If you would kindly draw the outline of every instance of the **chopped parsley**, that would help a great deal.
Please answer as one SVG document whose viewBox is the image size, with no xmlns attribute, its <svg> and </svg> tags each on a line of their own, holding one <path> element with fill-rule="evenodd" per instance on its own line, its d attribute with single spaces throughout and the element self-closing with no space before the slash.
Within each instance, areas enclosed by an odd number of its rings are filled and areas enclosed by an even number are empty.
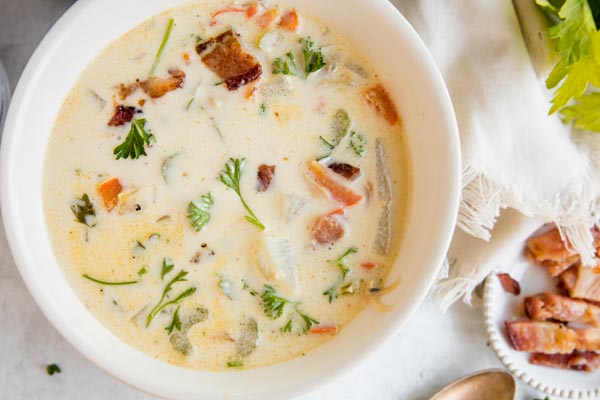
<svg viewBox="0 0 600 400">
<path fill-rule="evenodd" d="M 344 259 L 348 256 L 352 254 L 358 253 L 358 249 L 356 247 L 352 246 L 352 247 L 348 248 L 342 255 L 335 259 L 327 260 L 328 263 L 334 265 L 338 266 L 342 274 L 342 278 L 345 278 L 350 271 L 350 267 L 347 266 Z"/>
<path fill-rule="evenodd" d="M 95 278 L 87 274 L 83 274 L 82 277 L 96 283 L 109 286 L 115 286 L 130 285 L 138 283 L 138 281 L 137 280 L 133 281 L 116 281 L 118 282 L 105 281 Z"/>
<path fill-rule="evenodd" d="M 173 270 L 174 266 L 174 264 L 171 259 L 163 258 L 161 274 L 161 280 L 163 280 L 166 275 Z"/>
<path fill-rule="evenodd" d="M 303 313 L 298 310 L 295 310 L 298 314 L 303 320 L 305 324 L 304 331 L 304 333 L 308 332 L 313 325 L 318 325 L 319 321 Z"/>
<path fill-rule="evenodd" d="M 219 176 L 222 183 L 233 190 L 238 196 L 243 206 L 250 215 L 244 217 L 245 219 L 256 226 L 261 230 L 265 230 L 265 227 L 250 208 L 243 198 L 240 188 L 240 182 L 245 162 L 245 158 L 230 158 L 227 162 L 224 169 Z"/>
<path fill-rule="evenodd" d="M 211 217 L 209 211 L 210 208 L 213 204 L 213 198 L 210 192 L 208 194 L 202 195 L 199 202 L 195 201 L 191 201 L 188 206 L 188 214 L 187 216 L 193 229 L 197 232 L 200 232 L 209 222 Z"/>
<path fill-rule="evenodd" d="M 161 297 L 159 301 L 149 313 L 147 317 L 146 326 L 149 326 L 155 316 L 159 314 L 163 310 L 167 307 L 174 304 L 178 304 L 181 300 L 194 294 L 197 288 L 191 287 L 182 292 L 172 300 L 165 301 L 167 294 L 171 291 L 174 284 L 187 281 L 186 277 L 189 272 L 182 270 L 166 285 L 164 289 Z"/>
<path fill-rule="evenodd" d="M 58 374 L 62 372 L 60 367 L 56 364 L 49 364 L 51 365 L 47 365 L 46 370 L 47 374 L 51 376 L 55 374 Z"/>
<path fill-rule="evenodd" d="M 148 156 L 145 150 L 145 146 L 149 146 L 151 141 L 155 141 L 154 135 L 147 132 L 145 128 L 146 121 L 145 117 L 140 119 L 136 119 L 132 122 L 130 130 L 123 143 L 114 148 L 113 154 L 116 156 L 116 160 L 129 158 L 134 159 L 138 159 L 142 156 Z"/>
<path fill-rule="evenodd" d="M 145 266 L 143 266 L 137 273 L 140 277 L 148 272 Z"/>
<path fill-rule="evenodd" d="M 289 303 L 289 300 L 286 299 L 277 295 L 275 289 L 270 285 L 265 285 L 263 291 L 261 295 L 262 302 L 265 314 L 272 319 L 276 319 L 280 317 L 283 313 L 285 305 Z"/>
<path fill-rule="evenodd" d="M 302 52 L 304 57 L 305 73 L 307 78 L 311 73 L 316 72 L 322 68 L 326 65 L 321 49 L 314 49 L 314 42 L 309 39 L 311 38 L 302 38 L 298 41 L 302 46 Z"/>
<path fill-rule="evenodd" d="M 165 328 L 168 332 L 170 334 L 174 331 L 172 330 L 177 330 L 181 331 L 181 322 L 179 317 L 179 313 L 180 307 L 178 307 L 173 315 L 173 316 L 171 324 Z"/>
<path fill-rule="evenodd" d="M 167 28 L 164 35 L 160 46 L 155 57 L 151 70 L 150 69 L 150 74 L 154 73 L 162 55 L 164 49 L 167 43 L 171 33 L 174 23 L 174 19 L 171 18 L 168 23 Z"/>
<path fill-rule="evenodd" d="M 75 217 L 77 222 L 81 223 L 89 227 L 93 227 L 97 224 L 95 210 L 93 205 L 90 200 L 86 192 L 72 204 L 71 209 Z"/>
<path fill-rule="evenodd" d="M 227 362 L 227 367 L 230 368 L 240 368 L 244 366 L 244 363 L 241 361 L 229 361 L 231 362 Z"/>
<path fill-rule="evenodd" d="M 357 156 L 362 156 L 365 150 L 366 142 L 364 135 L 355 131 L 352 131 L 350 135 L 350 140 L 349 147 L 354 151 Z"/>
</svg>

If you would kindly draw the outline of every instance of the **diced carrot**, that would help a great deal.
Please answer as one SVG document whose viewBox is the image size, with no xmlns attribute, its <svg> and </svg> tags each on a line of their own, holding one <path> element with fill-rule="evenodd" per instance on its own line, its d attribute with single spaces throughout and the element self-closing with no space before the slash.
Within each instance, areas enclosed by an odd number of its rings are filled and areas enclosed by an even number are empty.
<svg viewBox="0 0 600 400">
<path fill-rule="evenodd" d="M 327 215 L 331 216 L 335 215 L 339 215 L 343 216 L 345 212 L 345 208 L 340 208 L 336 209 L 327 214 Z"/>
<path fill-rule="evenodd" d="M 118 203 L 118 196 L 122 190 L 122 186 L 117 178 L 112 178 L 98 185 L 98 191 L 102 197 L 105 206 L 108 211 L 111 211 Z"/>
<path fill-rule="evenodd" d="M 354 205 L 361 201 L 362 196 L 358 194 L 335 179 L 330 171 L 318 162 L 313 161 L 309 163 L 309 171 L 312 177 L 318 185 L 328 192 L 333 199 L 346 207 L 349 207 Z"/>
<path fill-rule="evenodd" d="M 400 120 L 396 108 L 387 91 L 380 83 L 374 86 L 364 90 L 363 95 L 367 102 L 374 108 L 377 113 L 381 114 L 390 125 L 394 125 Z"/>
<path fill-rule="evenodd" d="M 375 268 L 377 265 L 377 264 L 373 262 L 368 261 L 360 264 L 361 267 L 367 270 L 371 270 Z"/>
<path fill-rule="evenodd" d="M 247 18 L 251 18 L 255 16 L 258 12 L 259 10 L 259 6 L 258 2 L 253 2 L 255 3 L 250 4 L 247 9 L 246 12 L 246 16 Z"/>
<path fill-rule="evenodd" d="M 145 104 L 146 100 L 144 99 L 139 99 L 138 101 L 138 105 L 141 107 L 143 107 Z"/>
<path fill-rule="evenodd" d="M 312 334 L 324 334 L 335 335 L 338 333 L 339 329 L 337 325 L 318 325 L 310 328 L 309 332 Z"/>
<path fill-rule="evenodd" d="M 217 24 L 218 22 L 216 18 L 222 14 L 238 12 L 242 13 L 246 13 L 248 11 L 244 8 L 234 7 L 226 7 L 226 8 L 219 10 L 214 13 L 213 12 L 211 23 L 210 25 L 213 26 Z"/>
<path fill-rule="evenodd" d="M 299 25 L 299 17 L 297 11 L 294 9 L 290 11 L 283 15 L 279 23 L 279 26 L 291 32 L 295 32 L 297 29 Z"/>
<path fill-rule="evenodd" d="M 189 64 L 191 58 L 189 53 L 185 52 L 184 52 L 182 56 L 184 60 L 187 63 L 185 64 Z"/>
<path fill-rule="evenodd" d="M 257 18 L 257 22 L 258 26 L 262 29 L 266 29 L 275 21 L 279 14 L 279 9 L 275 7 L 270 9 L 266 11 Z"/>
</svg>

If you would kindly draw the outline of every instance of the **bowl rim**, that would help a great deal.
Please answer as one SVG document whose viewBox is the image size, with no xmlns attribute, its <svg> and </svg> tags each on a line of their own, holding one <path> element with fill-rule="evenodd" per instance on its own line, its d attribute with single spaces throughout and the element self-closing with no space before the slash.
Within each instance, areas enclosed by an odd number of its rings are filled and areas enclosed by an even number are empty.
<svg viewBox="0 0 600 400">
<path fill-rule="evenodd" d="M 396 7 L 386 0 L 371 0 L 370 5 L 378 14 L 394 20 L 402 29 L 431 81 L 432 86 L 437 94 L 436 100 L 441 111 L 438 117 L 445 129 L 450 164 L 446 173 L 453 179 L 448 183 L 448 201 L 440 206 L 444 211 L 445 218 L 438 223 L 445 228 L 429 257 L 432 267 L 428 269 L 413 302 L 405 308 L 402 316 L 395 319 L 380 336 L 381 341 L 369 345 L 358 351 L 354 357 L 354 362 L 340 365 L 338 369 L 321 378 L 313 380 L 307 384 L 291 388 L 286 394 L 293 396 L 309 392 L 316 389 L 346 373 L 391 339 L 398 330 L 412 315 L 423 301 L 436 278 L 448 250 L 458 216 L 461 166 L 461 153 L 457 123 L 448 90 L 432 56 L 416 32 Z M 15 211 L 17 200 L 10 190 L 3 190 L 0 194 L 0 201 L 4 227 L 11 252 L 22 278 L 35 301 L 45 316 L 66 340 L 89 360 L 111 375 L 122 381 L 143 391 L 169 397 L 169 393 L 156 391 L 117 372 L 113 372 L 109 360 L 90 350 L 90 344 L 77 335 L 77 329 L 64 323 L 47 293 L 37 290 L 43 286 L 43 282 L 35 276 L 35 267 L 25 255 L 30 249 L 20 236 L 22 228 Z M 102 0 L 80 0 L 72 5 L 53 26 L 45 36 L 31 57 L 18 82 L 9 109 L 4 129 L 0 151 L 0 187 L 9 188 L 14 184 L 12 150 L 18 133 L 17 124 L 20 114 L 20 109 L 26 105 L 37 77 L 44 68 L 55 47 L 59 46 L 72 21 L 85 11 L 99 4 Z M 171 8 L 171 4 L 165 4 L 163 11 Z"/>
</svg>

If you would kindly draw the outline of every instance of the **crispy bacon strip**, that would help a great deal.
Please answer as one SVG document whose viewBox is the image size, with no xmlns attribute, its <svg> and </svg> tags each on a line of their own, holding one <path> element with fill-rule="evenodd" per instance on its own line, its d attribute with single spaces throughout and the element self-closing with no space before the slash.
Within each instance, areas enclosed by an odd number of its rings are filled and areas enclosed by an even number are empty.
<svg viewBox="0 0 600 400">
<path fill-rule="evenodd" d="M 558 295 L 550 292 L 546 292 L 525 298 L 525 308 L 527 316 L 531 319 L 540 321 L 553 320 L 564 322 L 575 322 L 590 325 L 597 328 L 600 327 L 600 307 L 581 300 L 575 300 L 568 297 Z"/>
<path fill-rule="evenodd" d="M 115 109 L 115 113 L 111 119 L 108 123 L 109 126 L 117 127 L 129 122 L 132 120 L 134 114 L 139 111 L 135 107 L 129 106 L 117 105 Z"/>
<path fill-rule="evenodd" d="M 368 88 L 363 91 L 363 96 L 370 105 L 374 108 L 377 113 L 381 114 L 390 125 L 395 125 L 399 120 L 399 116 L 395 105 L 389 96 L 388 91 L 380 84 L 375 85 L 375 86 Z"/>
<path fill-rule="evenodd" d="M 139 88 L 140 88 L 149 96 L 154 99 L 162 97 L 169 92 L 183 87 L 186 75 L 184 72 L 178 69 L 170 69 L 169 72 L 170 77 L 165 78 L 157 77 L 150 77 L 143 81 L 136 80 L 136 82 L 127 85 L 121 84 L 119 89 L 119 93 L 122 100 L 124 100 Z"/>
<path fill-rule="evenodd" d="M 600 354 L 593 352 L 577 352 L 577 351 L 570 354 L 548 354 L 536 353 L 532 354 L 529 361 L 533 364 L 541 365 L 549 367 L 567 369 L 590 372 L 600 368 Z"/>
<path fill-rule="evenodd" d="M 272 165 L 261 164 L 258 168 L 256 190 L 259 192 L 265 192 L 269 187 L 275 174 L 276 170 L 276 166 Z"/>
<path fill-rule="evenodd" d="M 568 292 L 571 297 L 581 299 L 599 302 L 600 300 L 600 266 L 593 268 L 583 266 L 579 264 L 571 267 L 560 275 L 560 283 Z"/>
<path fill-rule="evenodd" d="M 520 284 L 509 275 L 510 274 L 504 273 L 498 273 L 497 276 L 502 286 L 505 291 L 514 295 L 517 296 L 519 295 L 521 291 Z"/>
<path fill-rule="evenodd" d="M 313 180 L 337 202 L 346 207 L 352 206 L 360 202 L 362 198 L 362 196 L 356 193 L 351 189 L 336 180 L 329 170 L 317 162 L 313 161 L 309 163 L 308 169 L 309 173 Z"/>
<path fill-rule="evenodd" d="M 330 213 L 322 216 L 317 219 L 312 229 L 312 238 L 319 244 L 333 244 L 342 238 L 346 231 L 344 223 L 341 216 L 338 214 L 334 214 Z"/>
<path fill-rule="evenodd" d="M 352 165 L 344 163 L 332 163 L 327 167 L 331 170 L 349 180 L 353 181 L 359 176 L 361 171 L 360 168 L 352 166 Z"/>
<path fill-rule="evenodd" d="M 591 328 L 583 329 L 570 328 L 563 324 L 549 322 L 529 321 L 516 321 L 512 322 L 506 321 L 505 323 L 508 335 L 513 346 L 516 350 L 536 353 L 553 354 L 569 354 L 576 350 L 587 351 L 596 351 L 600 350 L 600 329 Z"/>
<path fill-rule="evenodd" d="M 197 45 L 196 50 L 205 65 L 223 80 L 230 91 L 234 91 L 246 84 L 259 79 L 262 73 L 262 67 L 256 58 L 244 50 L 238 39 L 239 35 L 231 30 L 228 30 L 220 35 Z"/>
</svg>

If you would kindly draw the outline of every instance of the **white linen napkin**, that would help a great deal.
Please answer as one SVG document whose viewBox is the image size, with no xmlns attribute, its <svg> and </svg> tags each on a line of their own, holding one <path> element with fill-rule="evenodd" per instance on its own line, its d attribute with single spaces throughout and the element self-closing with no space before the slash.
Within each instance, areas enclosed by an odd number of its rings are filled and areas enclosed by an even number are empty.
<svg viewBox="0 0 600 400">
<path fill-rule="evenodd" d="M 471 293 L 485 277 L 496 270 L 510 270 L 516 254 L 522 249 L 524 240 L 544 222 L 555 222 L 588 264 L 594 261 L 594 253 L 590 228 L 596 220 L 600 190 L 600 135 L 584 132 L 571 132 L 556 116 L 548 117 L 550 95 L 536 75 L 531 63 L 511 0 L 392 0 L 421 36 L 433 55 L 447 83 L 457 116 L 463 150 L 463 188 L 458 226 L 448 257 L 450 267 L 446 278 L 440 281 L 435 289 L 435 294 L 444 309 L 461 297 L 467 302 L 471 302 Z M 513 212 L 503 218 L 502 227 L 493 230 L 501 210 L 508 207 L 518 210 L 522 215 Z"/>
</svg>

